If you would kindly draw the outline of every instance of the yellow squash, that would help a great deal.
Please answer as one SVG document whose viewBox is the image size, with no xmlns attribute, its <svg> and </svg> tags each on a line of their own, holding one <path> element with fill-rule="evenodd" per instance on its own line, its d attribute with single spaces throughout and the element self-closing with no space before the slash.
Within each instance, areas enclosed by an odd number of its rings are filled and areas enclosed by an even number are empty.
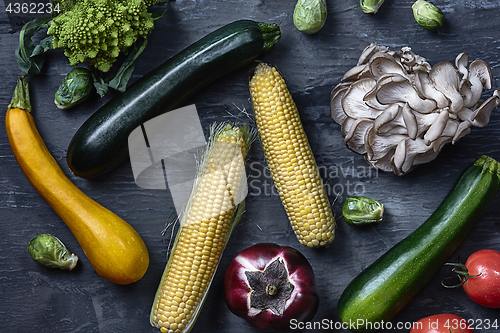
<svg viewBox="0 0 500 333">
<path fill-rule="evenodd" d="M 119 284 L 129 284 L 142 278 L 149 266 L 149 257 L 147 249 L 141 237 L 131 225 L 109 210 L 105 208 L 89 197 L 73 184 L 61 169 L 46 147 L 37 129 L 33 118 L 30 113 L 31 109 L 29 98 L 28 84 L 25 78 L 19 78 L 12 101 L 8 108 L 6 115 L 6 130 L 11 147 L 17 161 L 25 175 L 36 190 L 56 212 L 70 229 L 81 246 L 87 257 L 98 274 L 111 282 Z"/>
</svg>

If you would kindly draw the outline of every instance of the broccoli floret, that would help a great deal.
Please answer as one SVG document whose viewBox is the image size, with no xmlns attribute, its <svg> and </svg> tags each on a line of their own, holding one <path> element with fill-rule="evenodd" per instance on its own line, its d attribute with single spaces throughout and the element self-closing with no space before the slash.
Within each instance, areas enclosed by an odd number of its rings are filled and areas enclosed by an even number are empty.
<svg viewBox="0 0 500 333">
<path fill-rule="evenodd" d="M 103 72 L 108 72 L 120 53 L 126 50 L 140 37 L 145 37 L 151 33 L 154 27 L 152 15 L 146 11 L 149 5 L 156 4 L 157 0 L 60 0 L 60 13 L 54 17 L 47 33 L 53 36 L 53 48 L 64 49 L 66 55 L 73 66 L 87 61 L 89 65 Z"/>
</svg>

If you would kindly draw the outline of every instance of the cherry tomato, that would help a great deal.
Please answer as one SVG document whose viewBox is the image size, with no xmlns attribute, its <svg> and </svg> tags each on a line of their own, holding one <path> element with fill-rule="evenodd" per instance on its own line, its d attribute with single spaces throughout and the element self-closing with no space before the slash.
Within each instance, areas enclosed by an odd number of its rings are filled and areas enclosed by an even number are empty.
<svg viewBox="0 0 500 333">
<path fill-rule="evenodd" d="M 481 305 L 492 308 L 500 308 L 500 252 L 498 251 L 485 249 L 476 252 L 470 255 L 465 264 L 468 273 L 462 278 L 466 281 L 463 284 L 463 288 L 466 293 L 472 300 Z"/>
<path fill-rule="evenodd" d="M 457 315 L 446 313 L 442 314 L 438 314 L 423 318 L 414 323 L 413 322 L 413 327 L 409 333 L 474 333 L 467 321 L 463 318 Z"/>
</svg>

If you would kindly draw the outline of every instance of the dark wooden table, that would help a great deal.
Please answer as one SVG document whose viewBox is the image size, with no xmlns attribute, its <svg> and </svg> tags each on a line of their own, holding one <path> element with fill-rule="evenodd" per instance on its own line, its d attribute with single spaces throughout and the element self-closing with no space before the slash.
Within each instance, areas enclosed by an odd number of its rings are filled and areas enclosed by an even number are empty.
<svg viewBox="0 0 500 333">
<path fill-rule="evenodd" d="M 363 14 L 358 0 L 328 1 L 328 21 L 317 35 L 305 35 L 296 30 L 291 20 L 295 1 L 268 1 L 176 0 L 152 34 L 146 51 L 138 60 L 133 80 L 148 72 L 186 46 L 226 23 L 243 18 L 280 24 L 283 39 L 262 60 L 276 65 L 284 75 L 297 105 L 318 164 L 324 171 L 324 181 L 331 188 L 329 195 L 338 217 L 343 200 L 356 190 L 385 204 L 386 214 L 381 224 L 364 228 L 351 228 L 339 217 L 336 239 L 330 247 L 318 251 L 301 247 L 292 231 L 278 196 L 271 190 L 272 182 L 265 170 L 265 163 L 260 143 L 254 144 L 249 157 L 249 191 L 246 212 L 231 238 L 221 261 L 206 302 L 193 332 L 256 332 L 246 322 L 231 313 L 224 303 L 222 277 L 231 260 L 240 250 L 259 242 L 273 242 L 294 247 L 307 257 L 315 270 L 321 301 L 315 322 L 337 322 L 336 303 L 343 290 L 352 278 L 427 219 L 445 196 L 466 167 L 483 153 L 500 160 L 500 117 L 495 110 L 488 127 L 477 129 L 454 145 L 447 145 L 435 161 L 419 167 L 404 177 L 373 171 L 364 177 L 348 173 L 354 169 L 369 170 L 363 158 L 345 148 L 339 127 L 329 116 L 329 94 L 346 71 L 355 65 L 362 49 L 374 41 L 396 50 L 408 45 L 432 64 L 442 61 L 453 61 L 460 52 L 467 52 L 471 60 L 480 58 L 490 64 L 494 76 L 493 87 L 499 88 L 500 66 L 500 3 L 496 0 L 471 1 L 459 0 L 434 0 L 445 14 L 446 22 L 439 32 L 428 32 L 414 22 L 410 0 L 387 0 L 377 15 Z M 58 110 L 53 103 L 53 95 L 60 81 L 70 69 L 60 52 L 52 52 L 42 75 L 30 77 L 34 116 L 39 130 L 49 149 L 65 172 L 84 192 L 128 221 L 144 239 L 150 254 L 150 266 L 144 277 L 134 284 L 125 286 L 115 285 L 97 275 L 68 228 L 32 187 L 22 173 L 13 156 L 4 129 L 0 131 L 1 188 L 0 193 L 0 331 L 9 333 L 46 332 L 158 332 L 149 325 L 149 314 L 155 292 L 165 265 L 170 232 L 162 236 L 161 231 L 174 214 L 169 191 L 140 189 L 134 182 L 129 161 L 107 175 L 90 181 L 76 177 L 68 170 L 65 158 L 70 139 L 79 126 L 111 96 L 100 100 L 96 98 L 70 111 Z M 461 289 L 449 290 L 443 288 L 439 282 L 450 273 L 443 270 L 393 321 L 408 323 L 436 313 L 449 312 L 477 321 L 500 318 L 498 310 L 484 308 L 471 301 Z M 213 121 L 231 120 L 245 109 L 252 115 L 248 85 L 251 65 L 222 78 L 199 93 L 185 104 L 196 104 L 205 131 Z M 58 237 L 81 258 L 77 268 L 72 272 L 48 269 L 34 262 L 27 253 L 26 247 L 30 239 L 40 233 L 51 233 Z M 0 1 L 0 109 L 7 110 L 17 78 L 23 73 L 17 67 L 14 54 L 19 35 L 10 25 L 4 6 Z M 484 248 L 500 249 L 500 197 L 498 197 L 450 260 L 464 260 L 474 251 Z M 485 91 L 483 99 L 489 97 L 493 91 Z"/>
</svg>

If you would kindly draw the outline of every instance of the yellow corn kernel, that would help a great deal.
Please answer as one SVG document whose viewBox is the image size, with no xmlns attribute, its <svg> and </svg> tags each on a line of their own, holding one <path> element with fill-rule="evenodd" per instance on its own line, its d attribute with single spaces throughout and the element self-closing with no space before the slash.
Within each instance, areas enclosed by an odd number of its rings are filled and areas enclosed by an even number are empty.
<svg viewBox="0 0 500 333">
<path fill-rule="evenodd" d="M 247 191 L 244 159 L 255 134 L 246 127 L 241 128 L 227 124 L 221 124 L 212 128 L 211 135 L 186 209 L 182 217 L 178 233 L 153 303 L 150 318 L 151 325 L 158 328 L 163 332 L 175 333 L 187 332 L 192 328 L 202 306 L 210 284 L 231 232 L 239 220 L 244 209 L 244 198 Z M 217 233 L 212 231 L 216 229 L 221 231 Z"/>
<path fill-rule="evenodd" d="M 310 247 L 318 247 L 327 245 L 333 241 L 335 229 L 335 219 L 328 200 L 317 165 L 301 122 L 297 108 L 288 90 L 284 80 L 276 69 L 264 63 L 260 63 L 257 67 L 250 83 L 250 89 L 254 113 L 266 160 L 269 166 L 274 183 L 290 221 L 292 228 L 301 244 Z"/>
</svg>

